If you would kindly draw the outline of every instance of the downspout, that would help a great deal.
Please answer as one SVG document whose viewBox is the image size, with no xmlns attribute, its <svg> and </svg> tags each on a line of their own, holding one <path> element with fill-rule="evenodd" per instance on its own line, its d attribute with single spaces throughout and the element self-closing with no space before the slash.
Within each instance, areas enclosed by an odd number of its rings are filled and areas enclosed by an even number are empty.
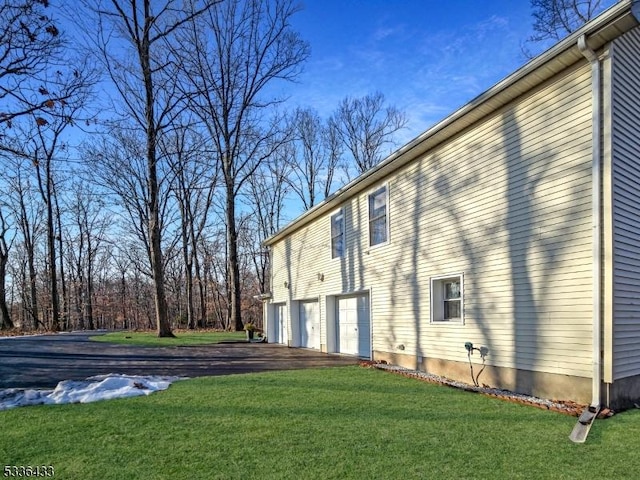
<svg viewBox="0 0 640 480">
<path fill-rule="evenodd" d="M 591 64 L 592 86 L 592 220 L 593 290 L 592 361 L 592 407 L 599 409 L 600 405 L 602 376 L 601 371 L 601 326 L 602 322 L 601 307 L 601 271 L 602 267 L 601 256 L 601 198 L 600 193 L 602 181 L 601 168 L 602 159 L 601 146 L 602 131 L 601 114 L 602 109 L 601 80 L 601 64 L 595 52 L 588 46 L 586 37 L 583 33 L 579 38 L 577 44 L 580 51 Z"/>
</svg>

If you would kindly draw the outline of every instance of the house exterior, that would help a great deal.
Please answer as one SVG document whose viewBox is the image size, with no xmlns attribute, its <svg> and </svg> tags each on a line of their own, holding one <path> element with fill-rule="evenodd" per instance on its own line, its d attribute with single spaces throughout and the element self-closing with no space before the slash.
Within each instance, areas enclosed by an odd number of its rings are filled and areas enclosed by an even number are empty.
<svg viewBox="0 0 640 480">
<path fill-rule="evenodd" d="M 640 16 L 640 4 L 626 0 L 618 4 L 433 127 L 265 241 L 271 252 L 271 290 L 264 298 L 265 327 L 270 342 L 370 358 L 470 382 L 470 360 L 476 375 L 485 364 L 478 383 L 543 397 L 623 408 L 640 398 Z M 467 341 L 475 347 L 469 356 Z"/>
</svg>

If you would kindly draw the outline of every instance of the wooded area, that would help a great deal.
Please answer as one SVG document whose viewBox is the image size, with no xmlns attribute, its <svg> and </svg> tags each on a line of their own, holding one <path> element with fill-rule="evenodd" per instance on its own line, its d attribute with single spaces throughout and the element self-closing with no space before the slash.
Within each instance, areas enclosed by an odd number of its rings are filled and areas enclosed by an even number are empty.
<svg viewBox="0 0 640 480">
<path fill-rule="evenodd" d="M 173 327 L 242 329 L 245 322 L 262 324 L 260 293 L 268 292 L 268 254 L 259 243 L 284 225 L 285 197 L 294 195 L 306 209 L 325 198 L 343 182 L 372 166 L 390 151 L 394 134 L 407 123 L 403 114 L 386 103 L 379 91 L 361 98 L 345 98 L 330 119 L 323 119 L 310 107 L 287 111 L 271 84 L 295 80 L 309 54 L 309 46 L 289 25 L 298 8 L 291 0 L 225 0 L 179 1 L 123 0 L 85 1 L 63 8 L 42 0 L 2 0 L 0 7 L 0 144 L 1 169 L 0 228 L 0 328 L 61 330 L 104 328 L 156 328 L 159 336 L 171 336 Z"/>
</svg>

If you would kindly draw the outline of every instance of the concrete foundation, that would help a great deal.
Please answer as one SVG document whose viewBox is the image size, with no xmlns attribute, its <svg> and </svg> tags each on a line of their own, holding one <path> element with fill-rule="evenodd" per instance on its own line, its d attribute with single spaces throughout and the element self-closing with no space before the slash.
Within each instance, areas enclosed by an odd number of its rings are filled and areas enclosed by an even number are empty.
<svg viewBox="0 0 640 480">
<path fill-rule="evenodd" d="M 572 401 L 584 404 L 590 404 L 592 395 L 590 378 L 578 377 L 510 368 L 488 366 L 480 373 L 482 364 L 473 363 L 474 376 L 479 374 L 478 383 L 486 386 L 505 389 L 515 392 L 558 401 Z M 391 364 L 435 374 L 455 380 L 473 384 L 469 363 L 427 358 L 421 358 L 411 355 L 378 351 L 374 351 L 373 359 L 377 361 L 385 361 Z"/>
<path fill-rule="evenodd" d="M 637 408 L 636 405 L 640 405 L 640 375 L 615 380 L 613 384 L 606 384 L 603 390 L 606 397 L 603 401 L 610 406 L 613 410 L 618 411 L 630 408 Z"/>
</svg>

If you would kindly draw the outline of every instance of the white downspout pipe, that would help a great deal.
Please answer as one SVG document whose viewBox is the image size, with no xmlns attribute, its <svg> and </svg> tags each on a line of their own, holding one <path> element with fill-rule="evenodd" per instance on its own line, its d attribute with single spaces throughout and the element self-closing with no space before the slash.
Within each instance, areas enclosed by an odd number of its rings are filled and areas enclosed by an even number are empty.
<svg viewBox="0 0 640 480">
<path fill-rule="evenodd" d="M 593 289 L 592 362 L 592 407 L 600 407 L 602 373 L 601 372 L 601 327 L 602 323 L 601 308 L 601 273 L 602 269 L 601 262 L 601 198 L 600 193 L 602 181 L 601 176 L 601 165 L 602 161 L 601 147 L 602 129 L 601 114 L 602 110 L 601 79 L 601 64 L 595 52 L 588 46 L 586 36 L 581 35 L 577 44 L 580 51 L 591 64 L 592 80 L 592 221 Z"/>
</svg>

